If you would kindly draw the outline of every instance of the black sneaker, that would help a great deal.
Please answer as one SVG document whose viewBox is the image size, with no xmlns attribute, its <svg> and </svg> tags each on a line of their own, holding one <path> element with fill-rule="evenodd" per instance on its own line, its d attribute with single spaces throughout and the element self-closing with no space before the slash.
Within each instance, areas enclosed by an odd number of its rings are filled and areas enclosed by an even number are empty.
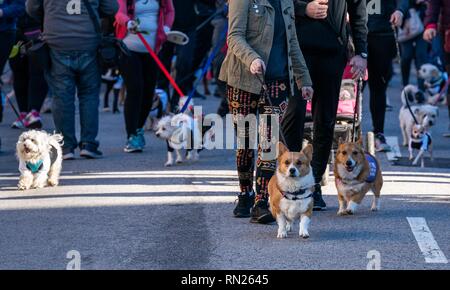
<svg viewBox="0 0 450 290">
<path fill-rule="evenodd" d="M 95 159 L 102 158 L 103 154 L 102 152 L 97 149 L 93 150 L 85 148 L 80 151 L 80 156 L 85 158 L 88 159 Z"/>
<path fill-rule="evenodd" d="M 254 200 L 255 198 L 254 194 L 246 193 L 242 193 L 238 195 L 238 202 L 234 210 L 233 211 L 234 216 L 237 218 L 246 218 L 250 217 L 250 211 L 254 204 Z"/>
<path fill-rule="evenodd" d="M 75 158 L 74 151 L 73 149 L 63 148 L 63 160 L 74 160 Z"/>
<path fill-rule="evenodd" d="M 257 202 L 252 209 L 250 222 L 253 223 L 268 224 L 274 222 L 275 220 L 272 214 L 269 209 L 269 206 L 267 201 L 262 199 L 262 200 L 257 201 Z"/>
<path fill-rule="evenodd" d="M 323 199 L 322 195 L 321 186 L 320 184 L 316 184 L 315 186 L 315 190 L 313 194 L 314 205 L 313 208 L 314 211 L 322 211 L 326 210 L 327 207 L 325 202 Z"/>
</svg>

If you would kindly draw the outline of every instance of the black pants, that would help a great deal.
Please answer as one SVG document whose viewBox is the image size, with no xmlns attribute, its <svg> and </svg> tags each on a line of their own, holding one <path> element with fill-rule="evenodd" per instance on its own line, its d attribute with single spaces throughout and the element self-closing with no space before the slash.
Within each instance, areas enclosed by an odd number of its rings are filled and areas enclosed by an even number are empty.
<svg viewBox="0 0 450 290">
<path fill-rule="evenodd" d="M 209 52 L 212 46 L 212 39 L 214 31 L 214 27 L 210 22 L 203 27 L 197 31 L 196 36 L 195 51 L 193 63 L 193 69 L 194 71 L 198 69 Z M 202 23 L 207 20 L 208 16 L 197 16 L 197 23 Z"/>
<path fill-rule="evenodd" d="M 152 107 L 153 100 L 158 72 L 158 68 L 155 62 L 148 53 L 131 52 L 131 56 L 125 57 L 121 60 L 120 68 L 127 91 L 127 97 L 124 106 L 124 113 L 128 139 L 131 135 L 135 135 L 137 130 L 143 127 L 150 112 Z"/>
<path fill-rule="evenodd" d="M 314 96 L 312 100 L 312 112 L 314 124 L 313 139 L 313 144 L 314 150 L 312 164 L 313 172 L 316 183 L 320 182 L 327 166 L 332 145 L 341 83 L 343 72 L 347 61 L 346 52 L 343 48 L 342 50 L 335 53 L 317 53 L 304 51 L 304 54 L 313 84 L 314 92 Z M 286 114 L 286 118 L 295 118 L 301 114 L 300 109 L 301 105 L 296 109 L 292 109 Z M 302 140 L 298 140 L 297 146 L 301 146 Z M 298 133 L 298 137 L 303 135 Z M 295 131 L 294 127 L 291 131 Z M 298 130 L 303 130 L 299 127 Z"/>
<path fill-rule="evenodd" d="M 189 43 L 183 46 L 179 46 L 169 42 L 165 42 L 159 54 L 160 59 L 164 64 L 166 68 L 170 71 L 172 59 L 176 54 L 176 65 L 175 63 L 176 76 L 175 80 L 184 94 L 188 94 L 191 90 L 193 86 L 194 76 L 194 69 L 193 67 L 196 44 L 196 33 L 194 29 L 193 31 L 184 32 L 190 39 Z M 180 97 L 175 91 L 170 100 L 170 105 L 172 112 L 176 111 Z M 169 82 L 162 74 L 158 81 L 158 87 L 168 92 Z"/>
<path fill-rule="evenodd" d="M 445 53 L 446 70 L 449 75 L 450 75 L 450 53 Z M 447 92 L 447 102 L 448 108 L 449 120 L 450 118 L 450 88 Z"/>
<path fill-rule="evenodd" d="M 48 92 L 48 86 L 44 76 L 44 72 L 39 65 L 32 62 L 31 58 L 25 55 L 19 55 L 9 61 L 14 74 L 14 89 L 18 105 L 20 112 L 30 112 L 33 110 L 39 112 L 46 97 Z"/>
<path fill-rule="evenodd" d="M 0 44 L 1 42 L 0 49 L 0 75 L 3 73 L 4 67 L 8 59 L 13 45 L 14 45 L 15 39 L 15 31 L 0 31 Z"/>
<path fill-rule="evenodd" d="M 392 62 L 396 52 L 395 36 L 393 35 L 369 35 L 368 40 L 368 65 L 369 79 L 368 81 L 370 93 L 370 109 L 372 118 L 373 130 L 375 134 L 380 133 L 384 133 L 384 129 L 386 106 L 386 93 L 389 81 L 392 74 Z"/>
</svg>

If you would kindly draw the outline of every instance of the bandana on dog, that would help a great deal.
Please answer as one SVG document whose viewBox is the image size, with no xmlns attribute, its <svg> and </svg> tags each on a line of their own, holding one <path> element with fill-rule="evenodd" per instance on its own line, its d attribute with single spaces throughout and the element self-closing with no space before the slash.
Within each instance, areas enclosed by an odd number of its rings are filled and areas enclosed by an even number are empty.
<svg viewBox="0 0 450 290">
<path fill-rule="evenodd" d="M 43 166 L 43 160 L 40 160 L 36 163 L 26 162 L 26 167 L 34 174 L 41 170 Z"/>
</svg>

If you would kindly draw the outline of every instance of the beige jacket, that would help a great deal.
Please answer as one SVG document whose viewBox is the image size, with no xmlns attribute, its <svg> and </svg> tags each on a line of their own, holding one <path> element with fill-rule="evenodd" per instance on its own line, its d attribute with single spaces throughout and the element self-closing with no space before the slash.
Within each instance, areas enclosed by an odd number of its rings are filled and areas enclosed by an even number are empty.
<svg viewBox="0 0 450 290">
<path fill-rule="evenodd" d="M 228 51 L 220 72 L 219 79 L 231 86 L 254 94 L 260 94 L 262 89 L 262 85 L 256 76 L 252 75 L 250 71 L 250 66 L 253 60 L 261 58 L 267 65 L 272 45 L 274 35 L 275 11 L 268 0 L 233 0 L 229 2 L 229 14 Z M 280 0 L 287 34 L 288 50 L 288 65 L 291 88 L 291 94 L 294 95 L 294 82 L 297 83 L 298 88 L 312 86 L 311 78 L 298 42 L 295 26 L 295 18 L 293 0 Z"/>
</svg>

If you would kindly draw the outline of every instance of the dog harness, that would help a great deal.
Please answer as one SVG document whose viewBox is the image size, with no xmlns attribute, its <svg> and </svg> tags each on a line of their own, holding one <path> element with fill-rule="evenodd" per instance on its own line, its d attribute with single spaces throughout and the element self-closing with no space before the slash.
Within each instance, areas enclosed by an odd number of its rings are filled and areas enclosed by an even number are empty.
<svg viewBox="0 0 450 290">
<path fill-rule="evenodd" d="M 429 133 L 425 133 L 422 137 L 422 138 L 419 142 L 415 141 L 411 141 L 411 147 L 415 149 L 425 151 L 425 152 L 429 150 L 428 149 L 432 142 L 431 135 L 430 137 Z"/>
<path fill-rule="evenodd" d="M 34 174 L 42 170 L 43 166 L 43 160 L 39 160 L 35 163 L 30 162 L 26 162 L 26 168 L 32 172 Z M 51 164 L 52 166 L 54 164 L 57 158 L 57 149 L 53 146 L 51 146 L 50 154 L 50 158 Z"/>
<path fill-rule="evenodd" d="M 366 180 L 367 183 L 373 183 L 376 179 L 376 175 L 378 170 L 378 166 L 375 158 L 371 155 L 366 153 L 365 155 L 369 165 L 369 175 Z"/>
<path fill-rule="evenodd" d="M 303 196 L 310 188 L 303 188 L 305 189 L 301 189 L 295 192 L 286 192 L 280 191 L 283 197 L 284 198 L 295 201 L 296 200 L 303 200 L 312 197 L 313 193 L 313 191 L 311 191 L 311 193 L 305 196 Z M 292 196 L 290 199 L 289 196 Z"/>
</svg>

